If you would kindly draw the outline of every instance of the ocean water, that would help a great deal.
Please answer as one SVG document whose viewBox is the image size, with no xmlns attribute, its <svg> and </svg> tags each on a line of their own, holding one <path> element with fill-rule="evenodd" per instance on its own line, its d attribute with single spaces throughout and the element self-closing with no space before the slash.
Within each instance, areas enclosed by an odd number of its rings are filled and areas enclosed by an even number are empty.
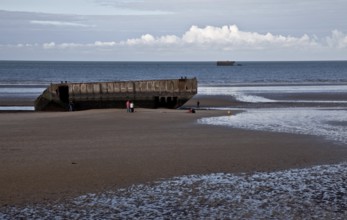
<svg viewBox="0 0 347 220">
<path fill-rule="evenodd" d="M 326 102 L 346 102 L 345 94 L 347 86 L 347 61 L 295 62 L 238 62 L 236 66 L 229 67 L 225 66 L 217 66 L 215 62 L 56 62 L 22 61 L 0 61 L 0 106 L 5 106 L 8 99 L 26 99 L 32 101 L 51 83 L 58 83 L 62 81 L 75 82 L 87 82 L 152 79 L 167 79 L 185 77 L 196 77 L 198 81 L 198 93 L 205 95 L 228 95 L 239 101 L 253 103 L 283 101 L 283 100 L 297 102 L 304 101 L 297 98 L 301 94 L 307 94 L 301 98 L 308 102 L 315 102 L 319 101 Z M 311 96 L 321 92 L 323 97 Z"/>
<path fill-rule="evenodd" d="M 347 61 L 280 62 L 237 62 L 235 66 L 217 66 L 215 62 L 50 62 L 28 61 L 0 61 L 0 110 L 34 110 L 33 102 L 50 83 L 58 83 L 62 81 L 80 82 L 117 81 L 152 79 L 167 79 L 185 77 L 196 77 L 198 81 L 198 96 L 223 96 L 233 101 L 231 106 L 225 106 L 220 110 L 244 109 L 244 113 L 227 117 L 204 118 L 197 122 L 205 124 L 228 126 L 240 128 L 315 135 L 346 145 L 347 103 Z M 29 105 L 23 106 L 18 102 L 18 107 L 8 100 L 26 100 Z"/>
<path fill-rule="evenodd" d="M 346 69 L 347 67 L 347 61 L 282 62 L 237 62 L 238 65 L 230 67 L 224 66 L 216 66 L 216 62 L 73 62 L 7 61 L 0 61 L 0 80 L 1 84 L 16 85 L 46 85 L 52 82 L 69 81 L 103 81 L 126 80 L 148 79 L 175 78 L 182 76 L 193 77 L 197 77 L 201 85 L 212 85 L 217 86 L 241 84 L 259 84 L 296 83 L 300 84 L 333 83 L 347 83 Z"/>
</svg>

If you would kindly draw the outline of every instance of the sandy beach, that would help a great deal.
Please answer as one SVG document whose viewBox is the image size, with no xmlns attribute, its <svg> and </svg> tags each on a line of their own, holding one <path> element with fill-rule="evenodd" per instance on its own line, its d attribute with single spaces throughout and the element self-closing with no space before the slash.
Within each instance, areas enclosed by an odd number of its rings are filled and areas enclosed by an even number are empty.
<svg viewBox="0 0 347 220">
<path fill-rule="evenodd" d="M 1 165 L 0 170 L 0 203 L 2 207 L 68 199 L 88 193 L 96 193 L 141 183 L 145 183 L 184 175 L 218 173 L 234 173 L 264 171 L 276 171 L 294 168 L 301 168 L 324 164 L 332 164 L 345 161 L 347 157 L 347 151 L 345 147 L 327 141 L 321 138 L 310 136 L 253 131 L 198 124 L 197 119 L 210 116 L 227 115 L 227 111 L 205 110 L 197 110 L 196 114 L 189 113 L 185 110 L 151 109 L 136 109 L 135 113 L 128 113 L 123 109 L 109 109 L 105 110 L 92 110 L 76 112 L 33 112 L 13 113 L 5 112 L 0 114 Z M 192 99 L 191 104 L 196 102 Z"/>
</svg>

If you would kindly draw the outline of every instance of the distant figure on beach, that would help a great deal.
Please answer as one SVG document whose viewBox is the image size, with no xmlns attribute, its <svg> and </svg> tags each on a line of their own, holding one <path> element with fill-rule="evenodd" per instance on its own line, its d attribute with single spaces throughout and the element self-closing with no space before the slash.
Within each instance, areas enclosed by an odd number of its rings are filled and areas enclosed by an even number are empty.
<svg viewBox="0 0 347 220">
<path fill-rule="evenodd" d="M 130 108 L 131 112 L 134 112 L 134 103 L 132 102 L 130 102 Z"/>
<path fill-rule="evenodd" d="M 130 101 L 128 99 L 126 103 L 127 112 L 130 112 Z"/>
<path fill-rule="evenodd" d="M 74 105 L 72 101 L 70 101 L 69 104 L 69 109 L 70 113 L 72 111 L 74 111 Z"/>
<path fill-rule="evenodd" d="M 200 108 L 200 103 L 198 99 L 197 104 L 197 108 Z"/>
<path fill-rule="evenodd" d="M 190 108 L 188 112 L 191 113 L 195 113 L 196 112 L 195 109 L 191 108 Z"/>
</svg>

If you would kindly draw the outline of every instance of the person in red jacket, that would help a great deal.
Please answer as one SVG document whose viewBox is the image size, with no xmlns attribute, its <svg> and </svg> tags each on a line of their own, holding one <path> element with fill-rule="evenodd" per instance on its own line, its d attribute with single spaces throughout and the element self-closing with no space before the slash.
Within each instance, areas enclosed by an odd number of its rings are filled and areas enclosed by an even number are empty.
<svg viewBox="0 0 347 220">
<path fill-rule="evenodd" d="M 128 99 L 126 103 L 127 112 L 130 112 L 130 101 Z"/>
</svg>

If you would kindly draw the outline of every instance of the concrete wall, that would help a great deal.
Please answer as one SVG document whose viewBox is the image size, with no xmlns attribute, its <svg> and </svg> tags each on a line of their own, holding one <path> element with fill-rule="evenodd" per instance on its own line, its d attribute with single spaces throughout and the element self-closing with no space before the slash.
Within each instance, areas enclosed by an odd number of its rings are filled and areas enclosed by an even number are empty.
<svg viewBox="0 0 347 220">
<path fill-rule="evenodd" d="M 193 79 L 162 80 L 137 81 L 121 82 L 111 82 L 89 83 L 75 83 L 69 84 L 69 95 L 71 100 L 96 99 L 113 99 L 119 97 L 130 98 L 133 96 L 176 96 L 182 95 L 185 93 L 197 93 L 197 82 L 195 78 Z"/>
<path fill-rule="evenodd" d="M 155 108 L 159 107 L 176 108 L 182 105 L 197 93 L 197 82 L 196 77 L 192 79 L 160 80 L 134 81 L 122 82 L 106 82 L 84 83 L 70 83 L 52 84 L 35 100 L 35 109 L 39 111 L 52 110 L 67 110 L 69 105 L 69 101 L 73 102 L 77 110 L 97 108 L 124 107 L 125 100 L 132 100 L 140 107 L 146 107 Z"/>
</svg>

